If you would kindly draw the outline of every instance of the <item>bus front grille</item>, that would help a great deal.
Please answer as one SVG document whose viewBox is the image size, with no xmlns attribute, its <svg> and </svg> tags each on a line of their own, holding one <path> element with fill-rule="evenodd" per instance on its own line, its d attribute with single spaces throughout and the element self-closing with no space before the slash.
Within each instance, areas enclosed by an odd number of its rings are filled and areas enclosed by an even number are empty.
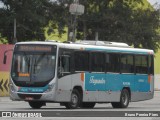
<svg viewBox="0 0 160 120">
<path fill-rule="evenodd" d="M 26 94 L 18 94 L 18 96 L 22 99 L 26 100 L 30 98 L 31 99 L 35 100 L 40 99 L 42 95 L 38 95 Z"/>
</svg>

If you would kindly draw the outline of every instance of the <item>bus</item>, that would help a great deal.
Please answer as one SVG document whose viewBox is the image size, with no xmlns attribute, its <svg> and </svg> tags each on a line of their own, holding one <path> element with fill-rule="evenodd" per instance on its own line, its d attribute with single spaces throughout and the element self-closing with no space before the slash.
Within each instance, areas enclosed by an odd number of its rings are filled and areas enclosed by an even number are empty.
<svg viewBox="0 0 160 120">
<path fill-rule="evenodd" d="M 154 54 L 153 50 L 136 48 L 132 48 L 125 44 L 111 43 L 112 42 L 104 43 L 103 41 L 95 42 L 89 42 L 87 43 L 82 41 L 74 43 L 63 43 L 55 42 L 46 41 L 42 42 L 22 42 L 16 43 L 13 52 L 12 64 L 11 68 L 10 77 L 10 98 L 13 100 L 18 101 L 22 100 L 28 102 L 32 109 L 38 109 L 46 105 L 47 102 L 60 103 L 61 106 L 65 106 L 67 109 L 84 108 L 94 108 L 96 103 L 111 103 L 113 108 L 127 108 L 130 102 L 142 101 L 152 99 L 154 94 Z"/>
</svg>

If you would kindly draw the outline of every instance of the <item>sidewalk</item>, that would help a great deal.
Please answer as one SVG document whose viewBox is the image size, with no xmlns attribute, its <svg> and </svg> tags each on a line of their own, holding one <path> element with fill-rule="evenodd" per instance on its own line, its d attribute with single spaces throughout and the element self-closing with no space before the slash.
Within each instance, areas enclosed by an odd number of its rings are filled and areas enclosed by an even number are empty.
<svg viewBox="0 0 160 120">
<path fill-rule="evenodd" d="M 160 74 L 155 74 L 154 86 L 155 90 L 160 90 Z"/>
<path fill-rule="evenodd" d="M 10 102 L 13 101 L 9 98 L 11 97 L 0 97 L 0 102 Z"/>
</svg>

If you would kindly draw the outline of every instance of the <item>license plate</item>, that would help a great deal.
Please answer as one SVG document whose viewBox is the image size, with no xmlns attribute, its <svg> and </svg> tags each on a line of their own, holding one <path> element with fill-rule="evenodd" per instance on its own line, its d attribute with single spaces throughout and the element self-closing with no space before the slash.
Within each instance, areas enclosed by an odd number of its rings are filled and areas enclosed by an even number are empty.
<svg viewBox="0 0 160 120">
<path fill-rule="evenodd" d="M 25 100 L 33 100 L 33 97 L 26 97 Z"/>
</svg>

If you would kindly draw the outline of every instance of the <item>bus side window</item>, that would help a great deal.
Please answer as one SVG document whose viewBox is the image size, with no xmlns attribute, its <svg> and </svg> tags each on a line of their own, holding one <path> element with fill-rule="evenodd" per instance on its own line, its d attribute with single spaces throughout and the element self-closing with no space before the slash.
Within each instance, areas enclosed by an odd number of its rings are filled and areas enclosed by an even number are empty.
<svg viewBox="0 0 160 120">
<path fill-rule="evenodd" d="M 120 68 L 121 66 L 121 73 L 134 73 L 134 68 L 133 55 L 125 54 L 121 54 L 121 61 L 120 66 L 121 64 Z"/>
<path fill-rule="evenodd" d="M 60 67 L 59 65 L 60 69 L 59 67 L 60 71 L 59 69 L 60 73 L 66 73 L 70 72 L 70 56 L 68 55 L 63 55 L 61 56 L 60 57 L 60 62 L 59 60 Z"/>
<path fill-rule="evenodd" d="M 92 52 L 91 55 L 91 71 L 94 72 L 105 72 L 105 66 L 104 63 L 105 65 L 104 61 L 105 63 L 105 58 L 103 57 L 105 57 L 103 53 L 99 52 Z"/>
<path fill-rule="evenodd" d="M 119 73 L 120 71 L 120 62 L 119 64 L 120 60 L 120 55 L 115 53 L 107 53 L 106 56 L 106 62 L 105 60 L 106 64 L 106 72 L 110 72 Z"/>
<path fill-rule="evenodd" d="M 87 52 L 79 51 L 75 51 L 74 55 L 75 61 L 74 59 L 75 65 L 75 71 L 89 71 L 89 53 Z"/>
<path fill-rule="evenodd" d="M 148 56 L 142 55 L 136 55 L 135 58 L 135 63 L 136 73 L 141 74 L 148 74 Z"/>
</svg>

